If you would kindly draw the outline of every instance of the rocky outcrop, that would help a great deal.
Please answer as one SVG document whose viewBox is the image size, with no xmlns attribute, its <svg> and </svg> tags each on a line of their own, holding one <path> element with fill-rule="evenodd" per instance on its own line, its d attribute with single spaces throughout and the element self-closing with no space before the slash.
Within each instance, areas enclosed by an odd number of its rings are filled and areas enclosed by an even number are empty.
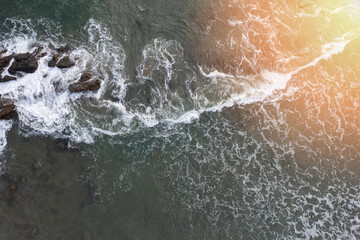
<svg viewBox="0 0 360 240">
<path fill-rule="evenodd" d="M 69 89 L 69 91 L 73 93 L 75 92 L 94 91 L 98 90 L 101 86 L 101 80 L 98 78 L 93 78 L 93 74 L 91 73 L 83 73 L 79 81 L 70 85 L 68 89 Z"/>
<path fill-rule="evenodd" d="M 61 53 L 65 53 L 71 51 L 72 49 L 72 47 L 68 44 L 64 44 L 66 45 L 63 45 L 56 49 L 57 51 Z"/>
<path fill-rule="evenodd" d="M 92 77 L 93 79 L 93 74 L 89 72 L 85 72 L 87 73 L 83 73 L 81 76 L 79 81 L 81 82 L 85 82 L 91 79 Z"/>
<path fill-rule="evenodd" d="M 12 55 L 8 56 L 7 56 L 0 58 L 0 73 L 9 65 L 13 57 Z"/>
<path fill-rule="evenodd" d="M 38 66 L 38 60 L 43 57 L 47 56 L 48 52 L 44 52 L 44 47 L 41 46 L 36 48 L 33 52 L 29 53 L 30 52 L 16 55 L 12 54 L 12 55 L 2 57 L 8 50 L 4 50 L 0 51 L 0 74 L 12 63 L 8 70 L 11 75 L 15 75 L 18 72 L 33 73 L 37 70 Z M 72 67 L 76 64 L 69 56 L 64 56 L 59 61 L 59 54 L 63 55 L 65 53 L 73 49 L 68 45 L 64 45 L 57 49 L 58 53 L 53 53 L 52 58 L 48 63 L 48 67 L 57 67 L 62 69 Z M 8 81 L 11 80 L 15 80 L 11 77 L 4 77 L 0 82 Z M 12 62 L 13 58 L 15 60 Z"/>
<path fill-rule="evenodd" d="M 34 56 L 38 56 L 42 54 L 43 54 L 44 47 L 41 46 L 37 48 L 33 53 Z"/>
<path fill-rule="evenodd" d="M 43 52 L 39 54 L 35 57 L 37 57 L 39 59 L 44 57 L 47 56 L 47 52 Z"/>
<path fill-rule="evenodd" d="M 5 50 L 0 51 L 0 56 L 6 53 L 7 51 L 7 49 L 3 49 Z"/>
<path fill-rule="evenodd" d="M 23 53 L 25 54 L 20 54 L 15 56 L 14 59 L 14 61 L 8 70 L 10 74 L 14 74 L 19 71 L 27 73 L 33 73 L 37 70 L 38 66 L 38 63 L 34 55 L 33 55 L 29 53 Z"/>
<path fill-rule="evenodd" d="M 53 56 L 51 60 L 49 61 L 48 66 L 51 67 L 55 67 L 57 62 L 58 62 L 59 58 L 59 55 L 55 53 L 54 55 L 53 53 Z"/>
<path fill-rule="evenodd" d="M 27 53 L 6 55 L 7 54 L 7 50 L 0 51 L 0 73 L 4 74 L 0 76 L 0 83 L 12 81 L 22 77 L 27 73 L 33 73 L 39 68 L 39 59 L 46 56 L 48 53 L 43 46 L 39 46 L 32 51 Z M 77 92 L 94 91 L 100 89 L 102 81 L 91 72 L 86 72 L 81 75 L 79 80 L 69 86 L 68 90 L 73 93 Z M 75 60 L 69 57 L 68 52 L 72 50 L 71 46 L 67 45 L 63 45 L 49 54 L 52 54 L 52 58 L 48 63 L 48 67 L 57 67 L 61 69 L 72 67 L 75 65 Z M 15 113 L 15 106 L 13 100 L 0 96 L 0 119 L 11 119 Z M 6 72 L 6 68 L 9 75 L 2 72 Z"/>
<path fill-rule="evenodd" d="M 82 83 L 82 82 L 75 83 L 70 85 L 69 87 L 69 91 L 74 93 L 75 92 L 93 91 L 94 91 L 98 90 L 101 86 L 101 80 L 97 78 L 97 79 L 92 80 L 88 81 Z"/>
<path fill-rule="evenodd" d="M 73 60 L 70 60 L 69 56 L 67 56 L 63 57 L 60 61 L 57 62 L 56 67 L 63 69 L 61 68 L 67 68 L 71 67 L 75 65 L 75 62 L 71 61 Z"/>
<path fill-rule="evenodd" d="M 11 99 L 3 98 L 0 94 L 0 119 L 10 119 L 14 116 L 15 112 L 15 107 L 14 103 Z"/>
<path fill-rule="evenodd" d="M 6 75 L 3 77 L 2 78 L 0 74 L 0 84 L 2 82 L 6 82 L 16 80 L 16 77 Z"/>
</svg>

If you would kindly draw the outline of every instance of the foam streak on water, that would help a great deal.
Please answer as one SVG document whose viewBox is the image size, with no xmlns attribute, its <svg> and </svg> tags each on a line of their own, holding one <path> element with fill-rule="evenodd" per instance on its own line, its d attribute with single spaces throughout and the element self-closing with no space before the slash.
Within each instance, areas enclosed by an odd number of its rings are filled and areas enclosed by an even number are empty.
<svg viewBox="0 0 360 240">
<path fill-rule="evenodd" d="M 112 135 L 130 131 L 132 122 L 139 120 L 149 127 L 156 126 L 159 122 L 188 123 L 199 118 L 200 114 L 205 112 L 220 111 L 224 108 L 233 106 L 237 104 L 249 104 L 265 100 L 279 90 L 284 90 L 292 75 L 317 64 L 317 63 L 343 51 L 346 45 L 354 38 L 347 34 L 333 42 L 324 44 L 321 56 L 289 73 L 285 74 L 264 70 L 258 75 L 233 75 L 220 72 L 216 70 L 206 73 L 201 66 L 198 70 L 203 79 L 197 77 L 197 73 L 186 63 L 181 45 L 174 40 L 155 39 L 153 43 L 144 47 L 142 61 L 138 67 L 138 73 L 139 85 L 129 84 L 138 88 L 147 86 L 149 81 L 153 83 L 148 93 L 151 97 L 149 102 L 139 99 L 137 93 L 134 98 L 127 99 L 127 90 L 129 85 L 124 69 L 125 53 L 121 45 L 116 44 L 107 29 L 91 19 L 84 28 L 88 34 L 88 43 L 78 47 L 69 55 L 74 59 L 79 59 L 75 67 L 67 70 L 62 70 L 55 68 L 50 68 L 46 65 L 51 56 L 47 56 L 39 61 L 39 68 L 35 73 L 26 75 L 16 81 L 3 83 L 0 94 L 12 96 L 16 101 L 16 105 L 19 116 L 20 125 L 26 134 L 39 134 L 68 138 L 75 142 L 91 143 L 99 133 Z M 3 25 L 8 28 L 12 26 L 11 30 L 2 40 L 1 45 L 12 53 L 21 53 L 35 50 L 36 46 L 41 45 L 46 47 L 46 51 L 51 52 L 50 45 L 60 46 L 59 36 L 51 35 L 51 28 L 46 41 L 37 40 L 38 36 L 30 21 L 8 19 Z M 97 72 L 102 76 L 104 81 L 99 93 L 71 94 L 67 91 L 67 86 L 80 76 L 81 72 L 86 70 Z M 99 117 L 86 110 L 87 102 L 82 109 L 80 101 L 85 97 L 96 98 L 98 108 L 104 107 L 112 109 L 116 115 L 110 116 L 106 123 L 102 122 Z M 113 103 L 105 98 L 109 90 L 113 96 L 120 99 L 122 103 Z M 126 109 L 122 102 L 130 106 L 130 111 Z M 88 116 L 86 120 L 82 119 L 81 115 Z"/>
<path fill-rule="evenodd" d="M 18 188 L 29 192 L 18 205 L 30 203 L 36 194 L 47 204 L 49 197 L 60 211 L 58 215 L 50 208 L 40 206 L 37 216 L 44 212 L 52 218 L 63 216 L 65 222 L 71 222 L 65 212 L 72 212 L 74 221 L 80 228 L 55 223 L 53 228 L 46 229 L 47 220 L 39 220 L 40 237 L 53 230 L 71 228 L 68 239 L 113 239 L 122 236 L 137 239 L 149 238 L 196 239 L 359 239 L 360 177 L 360 86 L 359 75 L 360 29 L 357 3 L 352 0 L 320 0 L 316 1 L 260 0 L 106 1 L 102 4 L 89 3 L 92 19 L 86 19 L 74 28 L 57 23 L 44 19 L 37 20 L 7 19 L 1 26 L 0 49 L 7 48 L 11 54 L 32 51 L 41 45 L 50 53 L 62 44 L 69 43 L 74 48 L 69 54 L 77 65 L 68 69 L 48 68 L 51 53 L 40 60 L 38 70 L 15 81 L 0 84 L 0 94 L 13 98 L 20 121 L 0 121 L 0 150 L 9 170 L 17 171 L 29 181 Z M 103 80 L 98 92 L 70 93 L 67 88 L 85 71 L 90 71 Z M 81 153 L 55 150 L 54 137 L 82 143 Z M 75 189 L 74 175 L 84 185 L 71 192 L 65 187 Z M 15 145 L 6 147 L 8 131 Z M 47 183 L 47 173 L 51 172 L 51 192 Z M 80 203 L 68 205 L 68 199 L 76 199 Z M 43 188 L 45 193 L 27 186 Z M 16 128 L 24 137 L 13 134 Z M 39 168 L 35 159 L 45 164 Z M 71 6 L 79 0 L 64 4 Z M 103 226 L 100 233 L 95 226 Z M 32 135 L 51 138 L 27 137 Z"/>
</svg>

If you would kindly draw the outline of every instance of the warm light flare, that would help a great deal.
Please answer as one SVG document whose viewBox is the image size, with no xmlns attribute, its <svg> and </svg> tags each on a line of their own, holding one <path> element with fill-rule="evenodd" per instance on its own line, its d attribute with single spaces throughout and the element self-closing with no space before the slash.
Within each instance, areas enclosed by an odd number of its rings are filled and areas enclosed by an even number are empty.
<svg viewBox="0 0 360 240">
<path fill-rule="evenodd" d="M 318 58 L 327 59 L 331 56 L 341 54 L 346 47 L 351 47 L 356 52 L 360 47 L 357 40 L 360 33 L 360 2 L 353 0 L 343 1 L 335 0 L 322 0 L 312 1 L 308 0 L 296 1 L 285 0 L 281 1 L 267 0 L 258 1 L 249 0 L 238 2 L 229 1 L 228 8 L 215 17 L 219 21 L 213 24 L 212 36 L 217 42 L 216 35 L 221 35 L 223 47 L 222 58 L 229 58 L 228 61 L 246 72 L 249 67 L 257 72 L 265 70 L 288 73 L 305 66 Z M 344 56 L 344 61 L 351 63 L 349 56 Z M 227 26 L 221 24 L 227 21 Z"/>
<path fill-rule="evenodd" d="M 202 44 L 216 50 L 216 61 L 208 63 L 206 59 L 204 64 L 217 70 L 239 76 L 260 76 L 264 78 L 270 76 L 271 82 L 282 81 L 284 77 L 290 79 L 286 85 L 298 89 L 292 98 L 299 98 L 304 106 L 301 111 L 308 112 L 311 104 L 322 111 L 320 115 L 334 124 L 338 121 L 334 115 L 337 110 L 345 113 L 343 123 L 357 122 L 360 118 L 358 103 L 359 99 L 360 83 L 359 79 L 360 71 L 360 1 L 350 0 L 304 0 L 300 1 L 288 0 L 251 0 L 239 1 L 229 0 L 225 3 L 211 3 L 211 10 L 206 13 L 210 19 L 211 27 Z M 338 101 L 338 107 L 331 103 L 325 103 L 324 101 Z M 328 106 L 321 109 L 321 105 Z M 359 126 L 358 122 L 354 125 Z"/>
<path fill-rule="evenodd" d="M 319 58 L 328 59 L 333 55 L 344 55 L 342 60 L 351 63 L 351 59 L 348 55 L 342 54 L 343 50 L 351 45 L 352 50 L 359 49 L 356 39 L 358 38 L 360 31 L 359 19 L 360 14 L 357 1 L 342 1 L 332 0 L 312 1 L 304 0 L 288 3 L 291 1 L 275 2 L 262 2 L 263 6 L 258 6 L 259 16 L 264 9 L 269 9 L 267 21 L 271 28 L 261 36 L 265 38 L 259 41 L 263 43 L 270 41 L 269 46 L 259 44 L 257 47 L 266 57 L 265 62 L 269 61 L 271 65 L 272 70 L 286 72 L 293 71 L 306 65 Z"/>
</svg>

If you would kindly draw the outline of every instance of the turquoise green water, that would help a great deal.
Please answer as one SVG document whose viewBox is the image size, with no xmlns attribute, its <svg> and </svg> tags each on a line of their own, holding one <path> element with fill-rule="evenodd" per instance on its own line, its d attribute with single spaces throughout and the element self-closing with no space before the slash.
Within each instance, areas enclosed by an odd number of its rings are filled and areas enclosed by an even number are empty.
<svg viewBox="0 0 360 240">
<path fill-rule="evenodd" d="M 7 48 L 17 52 L 37 44 L 45 45 L 50 49 L 65 43 L 70 43 L 81 60 L 73 70 L 56 71 L 43 64 L 37 73 L 0 87 L 0 93 L 11 92 L 16 100 L 18 115 L 6 137 L 7 143 L 1 155 L 0 198 L 0 239 L 29 239 L 34 228 L 38 230 L 33 239 L 310 239 L 356 239 L 360 237 L 359 136 L 359 116 L 357 105 L 346 109 L 330 91 L 309 91 L 309 86 L 316 88 L 311 78 L 320 79 L 321 74 L 309 77 L 304 74 L 302 82 L 290 81 L 284 86 L 280 77 L 267 85 L 256 76 L 259 67 L 240 63 L 241 59 L 226 48 L 223 35 L 229 32 L 228 27 L 210 31 L 212 25 L 227 25 L 227 15 L 222 12 L 229 2 L 192 0 L 178 1 L 159 0 L 113 1 L 12 1 L 0 0 L 0 49 Z M 96 94 L 68 95 L 67 84 L 81 72 L 88 69 L 97 72 L 103 79 L 102 89 Z M 58 146 L 62 139 L 67 139 L 81 151 L 67 151 Z M 310 113 L 319 109 L 329 118 L 325 125 Z M 355 82 L 348 86 L 351 91 L 359 91 L 359 84 Z M 12 182 L 18 186 L 15 195 L 10 193 Z M 59 91 L 53 89 L 56 81 L 61 81 Z M 347 101 L 357 103 L 360 97 L 355 96 Z M 336 84 L 327 87 L 340 91 Z M 337 103 L 330 106 L 327 101 Z"/>
</svg>

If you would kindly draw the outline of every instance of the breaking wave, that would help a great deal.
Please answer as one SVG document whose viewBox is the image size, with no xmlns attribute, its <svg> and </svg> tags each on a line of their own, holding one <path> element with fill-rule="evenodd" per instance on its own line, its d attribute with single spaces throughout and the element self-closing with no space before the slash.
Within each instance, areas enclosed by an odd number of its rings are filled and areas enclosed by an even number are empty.
<svg viewBox="0 0 360 240">
<path fill-rule="evenodd" d="M 1 29 L 3 33 L 0 40 L 0 48 L 8 50 L 7 54 L 16 54 L 34 51 L 38 46 L 43 46 L 48 53 L 64 44 L 70 43 L 74 48 L 69 57 L 77 60 L 76 65 L 69 69 L 50 68 L 47 64 L 51 58 L 51 54 L 39 60 L 39 66 L 36 72 L 18 77 L 17 81 L 2 83 L 0 94 L 14 99 L 18 115 L 21 132 L 26 135 L 39 134 L 56 138 L 66 138 L 73 142 L 92 143 L 99 134 L 113 135 L 126 133 L 146 127 L 151 127 L 161 123 L 189 123 L 205 111 L 219 111 L 223 108 L 262 100 L 272 95 L 276 90 L 285 88 L 290 76 L 264 71 L 260 76 L 235 76 L 199 66 L 195 69 L 185 57 L 183 48 L 177 41 L 157 38 L 144 47 L 135 78 L 125 71 L 126 54 L 124 49 L 112 36 L 107 28 L 92 19 L 83 27 L 83 42 L 64 38 L 61 33 L 61 27 L 44 19 L 34 22 L 29 20 L 7 19 L 3 24 Z M 101 88 L 97 93 L 70 93 L 66 88 L 85 71 L 91 71 L 100 75 L 104 81 Z M 2 150 L 6 144 L 6 133 L 14 122 L 2 120 Z"/>
</svg>

